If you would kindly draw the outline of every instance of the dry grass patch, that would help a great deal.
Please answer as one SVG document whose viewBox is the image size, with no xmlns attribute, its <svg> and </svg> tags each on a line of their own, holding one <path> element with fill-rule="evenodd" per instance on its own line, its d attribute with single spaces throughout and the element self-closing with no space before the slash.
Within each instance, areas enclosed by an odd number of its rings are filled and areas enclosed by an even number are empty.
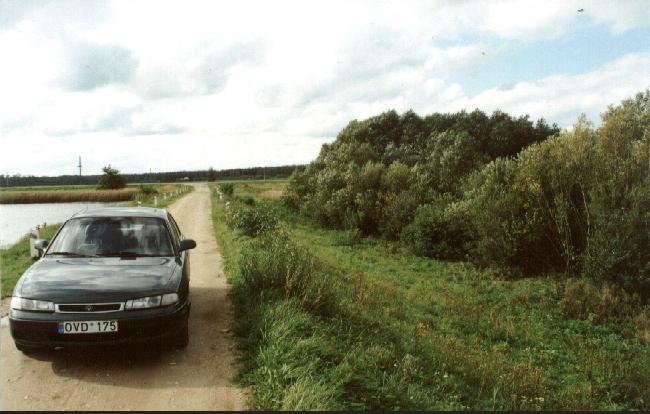
<svg viewBox="0 0 650 414">
<path fill-rule="evenodd" d="M 79 202 L 101 202 L 124 201 L 131 201 L 140 190 L 135 188 L 128 188 L 117 190 L 97 190 L 49 191 L 27 192 L 13 192 L 4 194 L 0 194 L 0 204 L 23 204 L 46 203 Z"/>
</svg>

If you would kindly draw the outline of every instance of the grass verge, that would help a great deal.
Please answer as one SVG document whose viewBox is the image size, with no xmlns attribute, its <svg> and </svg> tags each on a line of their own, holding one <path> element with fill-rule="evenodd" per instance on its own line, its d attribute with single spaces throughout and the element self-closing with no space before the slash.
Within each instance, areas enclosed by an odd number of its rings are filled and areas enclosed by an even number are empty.
<svg viewBox="0 0 650 414">
<path fill-rule="evenodd" d="M 0 249 L 0 277 L 1 297 L 10 296 L 16 283 L 25 270 L 33 263 L 30 254 L 29 236 L 26 236 L 18 243 L 6 249 Z M 60 225 L 56 224 L 47 226 L 40 233 L 40 237 L 49 240 L 54 236 Z"/>
<path fill-rule="evenodd" d="M 650 406 L 650 308 L 623 298 L 607 288 L 581 287 L 561 278 L 529 278 L 509 280 L 495 271 L 481 271 L 461 263 L 446 263 L 410 255 L 389 242 L 354 238 L 345 232 L 321 229 L 271 201 L 281 220 L 280 230 L 250 239 L 225 225 L 228 210 L 252 208 L 246 200 L 251 196 L 258 205 L 267 189 L 250 182 L 246 187 L 236 186 L 233 199 L 213 199 L 213 222 L 231 283 L 235 317 L 233 329 L 243 354 L 244 367 L 238 380 L 252 389 L 250 405 L 257 409 L 408 409 L 412 410 L 457 409 L 507 410 L 646 409 Z M 585 302 L 582 291 L 599 299 Z"/>
</svg>

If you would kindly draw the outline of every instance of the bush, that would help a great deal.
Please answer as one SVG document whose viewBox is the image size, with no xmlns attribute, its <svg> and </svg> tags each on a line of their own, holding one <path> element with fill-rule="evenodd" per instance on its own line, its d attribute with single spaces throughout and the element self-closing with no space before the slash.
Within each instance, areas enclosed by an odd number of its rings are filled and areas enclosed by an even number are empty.
<svg viewBox="0 0 650 414">
<path fill-rule="evenodd" d="M 605 185 L 594 191 L 590 207 L 592 211 L 593 229 L 590 235 L 583 273 L 594 280 L 615 283 L 632 292 L 637 292 L 646 298 L 650 298 L 650 228 L 650 180 L 646 180 L 634 186 L 627 192 Z"/>
<path fill-rule="evenodd" d="M 534 239 L 536 254 L 548 256 L 547 266 L 554 270 L 577 273 L 580 269 L 590 227 L 589 214 L 587 207 L 589 193 L 598 177 L 600 161 L 595 150 L 596 135 L 587 121 L 582 117 L 574 126 L 573 130 L 523 150 L 518 157 L 516 177 L 512 189 L 523 196 L 525 213 L 535 217 L 537 221 L 532 229 L 537 237 Z"/>
<path fill-rule="evenodd" d="M 561 286 L 561 296 L 560 305 L 564 314 L 571 318 L 588 319 L 595 323 L 601 323 L 614 318 L 633 317 L 640 307 L 640 299 L 638 295 L 631 295 L 621 288 L 611 284 L 606 283 L 599 287 L 591 280 L 584 278 L 567 279 Z"/>
<path fill-rule="evenodd" d="M 516 159 L 497 159 L 470 176 L 465 185 L 466 189 L 464 195 L 477 236 L 473 257 L 479 264 L 486 265 L 493 264 L 518 267 L 527 273 L 546 271 L 579 271 L 585 247 L 589 224 L 587 205 L 587 196 L 593 185 L 595 162 L 593 131 L 585 123 L 578 122 L 573 131 L 524 149 Z"/>
<path fill-rule="evenodd" d="M 272 209 L 267 205 L 264 204 L 259 206 L 238 208 L 230 211 L 227 215 L 226 222 L 230 228 L 239 230 L 249 237 L 254 237 L 274 229 L 277 225 L 278 221 L 277 217 Z"/>
<path fill-rule="evenodd" d="M 251 206 L 255 205 L 255 200 L 254 198 L 250 196 L 247 196 L 242 198 L 242 203 L 246 205 Z"/>
<path fill-rule="evenodd" d="M 156 188 L 152 185 L 144 185 L 144 184 L 139 186 L 141 193 L 145 195 L 151 195 L 158 194 L 158 192 Z"/>
<path fill-rule="evenodd" d="M 98 187 L 100 189 L 123 189 L 126 185 L 126 181 L 125 177 L 120 174 L 119 170 L 115 169 L 108 165 L 101 170 L 105 173 L 100 177 Z"/>
<path fill-rule="evenodd" d="M 616 283 L 631 292 L 638 292 L 646 299 L 650 299 L 650 209 L 650 89 L 632 99 L 625 100 L 618 106 L 610 107 L 603 117 L 603 124 L 599 131 L 599 138 L 596 144 L 599 157 L 599 169 L 593 173 L 599 177 L 590 195 L 589 208 L 592 224 L 589 234 L 584 270 L 584 274 L 595 280 L 606 281 Z"/>
<path fill-rule="evenodd" d="M 398 240 L 404 228 L 414 220 L 415 213 L 419 206 L 419 197 L 411 190 L 395 194 L 388 195 L 383 207 L 383 217 L 380 223 L 379 228 L 382 236 L 389 240 Z"/>
<path fill-rule="evenodd" d="M 421 206 L 417 209 L 413 222 L 404 228 L 401 237 L 403 243 L 413 254 L 443 259 L 462 259 L 466 252 L 466 241 L 470 239 L 469 234 L 471 230 L 468 226 L 466 215 L 463 211 L 461 205 L 453 202 L 451 196 L 441 196 L 432 203 Z"/>
<path fill-rule="evenodd" d="M 225 195 L 231 197 L 234 193 L 234 184 L 232 183 L 223 183 L 219 185 L 219 190 Z"/>
</svg>

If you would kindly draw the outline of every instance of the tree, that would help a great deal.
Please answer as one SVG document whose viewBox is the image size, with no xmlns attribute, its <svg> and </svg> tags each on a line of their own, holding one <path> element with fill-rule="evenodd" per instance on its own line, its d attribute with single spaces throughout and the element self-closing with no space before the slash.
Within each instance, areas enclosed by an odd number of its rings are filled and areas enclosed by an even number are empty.
<svg viewBox="0 0 650 414">
<path fill-rule="evenodd" d="M 119 172 L 119 170 L 112 168 L 110 164 L 102 169 L 104 173 L 99 180 L 99 189 L 120 189 L 126 187 L 126 180 Z"/>
<path fill-rule="evenodd" d="M 215 170 L 211 167 L 210 167 L 207 173 L 207 180 L 208 182 L 212 182 L 216 180 L 216 174 Z"/>
</svg>

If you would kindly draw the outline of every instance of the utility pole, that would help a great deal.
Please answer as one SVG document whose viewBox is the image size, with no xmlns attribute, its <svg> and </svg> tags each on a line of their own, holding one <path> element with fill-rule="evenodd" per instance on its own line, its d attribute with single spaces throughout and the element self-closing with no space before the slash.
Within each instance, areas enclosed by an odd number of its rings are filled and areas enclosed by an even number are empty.
<svg viewBox="0 0 650 414">
<path fill-rule="evenodd" d="M 82 175 L 82 167 L 81 158 L 79 155 L 79 162 L 78 166 L 79 170 L 79 177 L 83 176 Z"/>
</svg>

